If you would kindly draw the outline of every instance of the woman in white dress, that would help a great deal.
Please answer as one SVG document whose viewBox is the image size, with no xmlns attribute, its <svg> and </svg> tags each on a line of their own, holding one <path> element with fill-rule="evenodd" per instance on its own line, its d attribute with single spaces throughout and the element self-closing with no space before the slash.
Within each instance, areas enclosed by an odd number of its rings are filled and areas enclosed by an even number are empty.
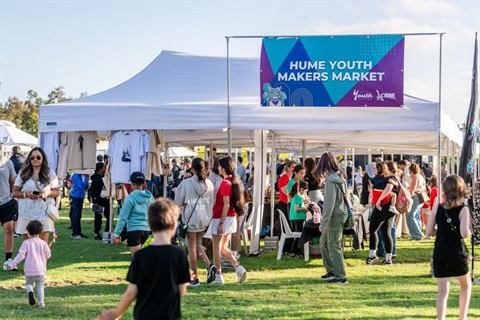
<svg viewBox="0 0 480 320">
<path fill-rule="evenodd" d="M 37 220 L 41 222 L 43 226 L 43 231 L 39 237 L 48 243 L 49 234 L 54 231 L 54 223 L 47 213 L 47 207 L 50 203 L 55 204 L 55 199 L 59 194 L 59 185 L 57 177 L 54 171 L 49 168 L 45 153 L 41 147 L 35 147 L 29 153 L 25 160 L 24 164 L 15 181 L 12 194 L 14 198 L 18 199 L 19 205 L 18 214 L 19 212 L 16 230 L 18 233 L 22 234 L 24 239 L 28 239 L 28 234 L 26 227 L 30 221 Z"/>
</svg>

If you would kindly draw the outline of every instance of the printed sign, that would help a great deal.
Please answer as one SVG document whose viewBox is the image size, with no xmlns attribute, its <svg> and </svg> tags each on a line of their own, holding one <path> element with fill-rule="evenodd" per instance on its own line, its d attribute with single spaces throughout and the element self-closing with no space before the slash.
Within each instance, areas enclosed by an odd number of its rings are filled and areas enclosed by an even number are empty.
<svg viewBox="0 0 480 320">
<path fill-rule="evenodd" d="M 368 36 L 328 36 L 285 38 L 263 38 L 260 65 L 261 105 L 267 107 L 398 107 L 403 105 L 404 72 L 404 35 L 370 35 Z"/>
</svg>

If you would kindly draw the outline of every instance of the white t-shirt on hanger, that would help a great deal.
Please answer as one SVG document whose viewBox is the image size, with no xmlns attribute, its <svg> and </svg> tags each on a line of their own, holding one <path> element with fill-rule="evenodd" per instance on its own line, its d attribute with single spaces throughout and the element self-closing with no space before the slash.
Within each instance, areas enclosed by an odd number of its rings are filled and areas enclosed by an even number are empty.
<svg viewBox="0 0 480 320">
<path fill-rule="evenodd" d="M 142 134 L 137 131 L 118 131 L 111 139 L 107 153 L 112 158 L 113 164 L 112 163 L 111 182 L 114 183 L 127 183 L 132 172 L 141 170 L 141 157 L 145 154 L 144 147 L 142 140 Z"/>
</svg>

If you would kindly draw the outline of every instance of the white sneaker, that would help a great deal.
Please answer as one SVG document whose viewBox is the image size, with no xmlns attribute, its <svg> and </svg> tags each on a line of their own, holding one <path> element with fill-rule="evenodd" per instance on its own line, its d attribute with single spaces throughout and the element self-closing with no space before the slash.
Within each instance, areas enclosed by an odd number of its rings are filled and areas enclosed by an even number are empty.
<svg viewBox="0 0 480 320">
<path fill-rule="evenodd" d="M 397 210 L 395 206 L 390 206 L 389 208 L 389 212 L 393 213 L 397 215 L 398 215 L 400 214 L 398 210 Z"/>
<path fill-rule="evenodd" d="M 45 307 L 45 303 L 43 302 L 38 302 L 37 306 L 41 308 L 44 308 Z"/>
<path fill-rule="evenodd" d="M 216 274 L 215 279 L 213 282 L 210 283 L 214 284 L 224 284 L 224 280 L 223 275 L 219 274 Z"/>
<path fill-rule="evenodd" d="M 238 283 L 243 283 L 245 281 L 247 274 L 247 273 L 244 267 L 240 265 L 236 268 L 236 272 L 238 279 Z"/>
<path fill-rule="evenodd" d="M 3 270 L 8 271 L 7 267 L 11 264 L 13 260 L 10 258 L 4 262 L 3 266 Z M 14 268 L 9 271 L 17 271 L 17 268 Z"/>
</svg>

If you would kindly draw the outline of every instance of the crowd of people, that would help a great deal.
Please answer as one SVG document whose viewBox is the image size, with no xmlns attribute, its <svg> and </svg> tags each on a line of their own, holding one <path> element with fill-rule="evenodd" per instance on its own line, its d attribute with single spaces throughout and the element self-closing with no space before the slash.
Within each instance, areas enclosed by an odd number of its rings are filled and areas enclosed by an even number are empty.
<svg viewBox="0 0 480 320">
<path fill-rule="evenodd" d="M 455 175 L 442 177 L 442 194 L 437 189 L 438 180 L 428 165 L 423 166 L 403 160 L 398 163 L 379 159 L 355 170 L 351 161 L 342 167 L 331 152 L 324 152 L 317 161 L 308 157 L 302 164 L 287 159 L 277 165 L 278 207 L 294 231 L 301 232 L 311 209 L 310 204 L 319 204 L 322 209 L 318 225 L 322 260 L 326 273 L 320 277 L 323 281 L 336 284 L 348 284 L 342 245 L 343 230 L 348 217 L 350 191 L 354 183 L 361 191 L 361 203 L 370 209 L 369 226 L 369 252 L 366 258 L 366 265 L 374 264 L 383 256 L 383 265 L 391 265 L 396 255 L 396 228 L 400 226 L 399 218 L 404 216 L 407 228 L 401 231 L 417 242 L 425 239 L 424 226 L 427 237 L 436 236 L 433 257 L 433 272 L 438 281 L 437 311 L 439 319 L 444 319 L 449 289 L 448 277 L 458 277 L 461 285 L 460 304 L 460 319 L 466 318 L 471 292 L 471 284 L 464 238 L 470 236 L 468 207 L 464 205 L 464 199 L 469 196 L 469 190 L 461 178 Z M 186 291 L 186 286 L 197 287 L 201 282 L 198 277 L 198 257 L 202 260 L 207 269 L 206 283 L 223 284 L 222 255 L 235 269 L 238 283 L 246 281 L 247 271 L 239 262 L 238 255 L 231 246 L 239 232 L 242 217 L 246 212 L 244 191 L 249 179 L 253 179 L 253 166 L 242 166 L 243 158 L 215 158 L 212 168 L 202 158 L 184 159 L 182 168 L 173 160 L 163 164 L 164 175 L 152 178 L 148 184 L 143 172 L 133 172 L 130 176 L 130 193 L 121 203 L 118 221 L 112 232 L 114 242 L 119 243 L 125 239 L 133 258 L 126 278 L 130 283 L 117 308 L 103 312 L 99 319 L 117 319 L 136 298 L 135 317 L 152 318 L 160 309 L 175 318 L 180 316 L 180 298 Z M 51 232 L 55 240 L 54 222 L 46 213 L 49 204 L 58 204 L 60 185 L 54 171 L 49 168 L 46 155 L 40 147 L 34 147 L 23 160 L 16 148 L 10 161 L 3 163 L 0 172 L 0 216 L 4 231 L 5 259 L 4 270 L 13 270 L 25 258 L 26 288 L 30 305 L 36 304 L 32 286 L 36 283 L 38 306 L 45 306 L 43 288 L 47 259 L 51 256 L 50 248 L 53 242 L 48 243 Z M 82 210 L 87 193 L 91 200 L 95 214 L 94 228 L 95 239 L 101 239 L 102 215 L 107 219 L 105 231 L 110 232 L 109 203 L 102 195 L 107 158 L 98 160 L 90 185 L 90 175 L 74 174 L 69 178 L 72 239 L 86 239 L 81 228 Z M 188 255 L 172 244 L 177 228 L 178 220 L 185 233 Z M 284 244 L 284 253 L 294 258 L 303 258 L 302 248 L 296 240 Z M 12 260 L 14 230 L 23 236 L 24 241 L 17 256 Z M 204 235 L 211 237 L 213 254 L 210 260 L 202 243 Z M 160 305 L 144 292 L 154 292 L 167 298 Z M 163 198 L 159 190 L 166 190 L 168 197 Z M 153 235 L 153 241 L 146 246 L 146 240 Z M 152 269 L 165 271 L 152 273 Z"/>
</svg>

